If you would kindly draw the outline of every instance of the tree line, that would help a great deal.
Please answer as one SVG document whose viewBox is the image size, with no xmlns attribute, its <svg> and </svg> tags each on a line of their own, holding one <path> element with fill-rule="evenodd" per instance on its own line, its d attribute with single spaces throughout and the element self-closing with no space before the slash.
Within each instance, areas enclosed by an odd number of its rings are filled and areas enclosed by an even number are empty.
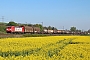
<svg viewBox="0 0 90 60">
<path fill-rule="evenodd" d="M 0 33 L 6 33 L 6 27 L 9 26 L 26 26 L 39 27 L 41 31 L 44 29 L 55 30 L 59 30 L 55 27 L 51 26 L 45 27 L 47 26 L 43 26 L 40 24 L 25 24 L 17 23 L 13 21 L 8 22 L 10 23 L 0 23 Z M 71 26 L 69 31 L 74 32 L 82 32 L 82 30 L 80 30 L 73 26 L 72 28 Z M 90 29 L 86 32 L 90 33 Z"/>
</svg>

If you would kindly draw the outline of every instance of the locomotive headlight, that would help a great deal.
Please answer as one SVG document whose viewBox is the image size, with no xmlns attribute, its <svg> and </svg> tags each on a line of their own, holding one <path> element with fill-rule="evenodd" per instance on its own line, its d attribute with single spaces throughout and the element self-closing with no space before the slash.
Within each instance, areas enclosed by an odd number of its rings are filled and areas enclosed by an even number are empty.
<svg viewBox="0 0 90 60">
<path fill-rule="evenodd" d="M 7 28 L 6 30 L 8 30 Z"/>
<path fill-rule="evenodd" d="M 10 30 L 11 30 L 11 29 L 10 28 Z"/>
</svg>

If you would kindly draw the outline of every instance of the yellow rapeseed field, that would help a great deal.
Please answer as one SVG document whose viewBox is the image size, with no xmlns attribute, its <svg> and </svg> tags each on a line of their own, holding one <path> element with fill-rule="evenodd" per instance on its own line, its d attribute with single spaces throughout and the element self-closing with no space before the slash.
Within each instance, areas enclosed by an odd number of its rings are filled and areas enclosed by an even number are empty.
<svg viewBox="0 0 90 60">
<path fill-rule="evenodd" d="M 33 37 L 17 38 L 6 38 L 0 39 L 0 60 L 90 60 L 90 36 L 50 36 L 46 37 Z"/>
</svg>

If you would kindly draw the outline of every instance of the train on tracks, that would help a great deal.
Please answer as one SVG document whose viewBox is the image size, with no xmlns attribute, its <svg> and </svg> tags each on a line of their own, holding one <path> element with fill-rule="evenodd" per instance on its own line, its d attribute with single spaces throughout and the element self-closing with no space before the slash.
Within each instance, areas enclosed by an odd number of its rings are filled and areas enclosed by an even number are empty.
<svg viewBox="0 0 90 60">
<path fill-rule="evenodd" d="M 9 33 L 18 34 L 16 33 L 20 34 L 24 34 L 27 33 L 36 34 L 34 33 L 39 34 L 43 34 L 41 33 L 46 34 L 71 34 L 75 33 L 68 30 L 56 30 L 52 29 L 54 30 L 45 29 L 43 28 L 42 32 L 41 29 L 39 27 L 27 26 L 9 26 L 6 28 L 6 32 Z M 80 34 L 80 32 L 77 33 Z"/>
</svg>

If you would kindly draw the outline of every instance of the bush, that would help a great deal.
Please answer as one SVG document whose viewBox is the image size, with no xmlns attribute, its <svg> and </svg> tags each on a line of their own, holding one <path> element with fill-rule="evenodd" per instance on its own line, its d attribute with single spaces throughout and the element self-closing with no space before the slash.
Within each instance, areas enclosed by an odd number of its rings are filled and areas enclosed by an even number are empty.
<svg viewBox="0 0 90 60">
<path fill-rule="evenodd" d="M 2 25 L 1 27 L 0 25 L 0 33 L 6 33 L 6 26 Z"/>
</svg>

